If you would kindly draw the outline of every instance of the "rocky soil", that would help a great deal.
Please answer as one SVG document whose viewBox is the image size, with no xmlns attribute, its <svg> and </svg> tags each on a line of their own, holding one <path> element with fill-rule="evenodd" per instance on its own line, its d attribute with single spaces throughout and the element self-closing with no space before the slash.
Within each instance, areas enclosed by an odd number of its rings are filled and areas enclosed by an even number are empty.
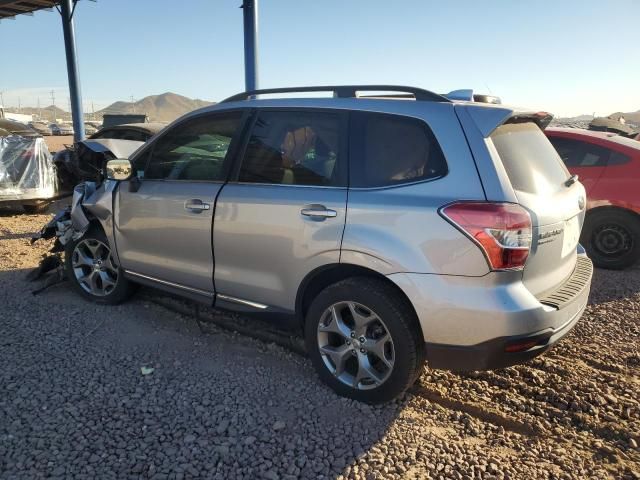
<svg viewBox="0 0 640 480">
<path fill-rule="evenodd" d="M 65 283 L 52 286 L 35 297 L 30 292 L 41 284 L 26 283 L 25 272 L 36 266 L 47 245 L 29 246 L 28 238 L 43 225 L 49 216 L 0 213 L 0 479 L 67 478 L 239 479 L 350 478 L 527 479 L 640 478 L 640 268 L 624 272 L 596 271 L 591 302 L 582 321 L 558 347 L 528 364 L 498 371 L 460 375 L 426 369 L 414 388 L 403 398 L 388 405 L 373 407 L 340 398 L 318 382 L 308 360 L 294 351 L 231 332 L 210 322 L 230 319 L 205 311 L 204 333 L 192 317 L 157 304 L 164 299 L 159 292 L 143 291 L 131 301 L 118 307 L 95 306 L 77 297 Z"/>
</svg>

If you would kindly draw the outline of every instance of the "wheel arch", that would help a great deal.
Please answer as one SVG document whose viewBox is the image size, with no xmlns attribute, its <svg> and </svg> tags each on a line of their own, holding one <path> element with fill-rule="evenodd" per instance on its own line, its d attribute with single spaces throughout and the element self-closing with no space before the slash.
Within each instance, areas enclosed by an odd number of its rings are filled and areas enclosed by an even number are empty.
<svg viewBox="0 0 640 480">
<path fill-rule="evenodd" d="M 376 278 L 392 287 L 407 304 L 413 313 L 413 322 L 421 338 L 425 338 L 417 314 L 413 305 L 403 290 L 395 283 L 386 276 L 368 268 L 353 264 L 336 263 L 322 266 L 312 271 L 305 277 L 301 283 L 296 296 L 295 311 L 300 325 L 304 328 L 306 314 L 314 298 L 325 288 L 332 284 L 350 277 L 365 277 Z"/>
<path fill-rule="evenodd" d="M 625 206 L 614 204 L 607 205 L 602 205 L 598 206 L 588 209 L 585 215 L 585 220 L 591 216 L 598 214 L 603 214 L 607 212 L 624 212 L 629 214 L 639 220 L 640 220 L 640 213 L 632 209 Z"/>
</svg>

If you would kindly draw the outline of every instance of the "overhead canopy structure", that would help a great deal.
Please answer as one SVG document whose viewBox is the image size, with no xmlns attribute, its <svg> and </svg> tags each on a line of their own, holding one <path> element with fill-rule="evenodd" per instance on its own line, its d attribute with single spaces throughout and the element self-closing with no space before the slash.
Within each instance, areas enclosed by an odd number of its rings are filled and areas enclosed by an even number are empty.
<svg viewBox="0 0 640 480">
<path fill-rule="evenodd" d="M 79 77 L 77 63 L 73 17 L 78 0 L 0 0 L 0 20 L 14 18 L 18 15 L 26 14 L 30 15 L 39 10 L 56 8 L 61 15 L 62 20 L 69 84 L 72 115 L 74 130 L 74 138 L 76 142 L 84 139 L 85 134 Z M 258 22 L 257 18 L 258 0 L 244 0 L 242 4 L 244 27 L 245 65 L 245 90 L 249 91 L 258 89 L 257 58 L 257 38 Z"/>
<path fill-rule="evenodd" d="M 43 9 L 52 8 L 61 3 L 60 0 L 0 0 L 0 19 L 11 18 L 21 14 L 33 14 L 35 11 Z"/>
</svg>

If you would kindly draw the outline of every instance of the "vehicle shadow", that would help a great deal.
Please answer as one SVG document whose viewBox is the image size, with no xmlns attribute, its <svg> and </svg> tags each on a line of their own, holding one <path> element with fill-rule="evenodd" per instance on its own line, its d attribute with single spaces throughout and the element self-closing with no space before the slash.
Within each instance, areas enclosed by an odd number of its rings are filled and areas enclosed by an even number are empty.
<svg viewBox="0 0 640 480">
<path fill-rule="evenodd" d="M 640 292 L 640 265 L 635 266 L 624 270 L 610 270 L 595 268 L 591 288 L 589 303 L 596 305 L 624 298 L 632 297 Z"/>
<path fill-rule="evenodd" d="M 118 306 L 93 305 L 71 290 L 68 282 L 55 283 L 35 296 L 31 292 L 53 281 L 50 275 L 34 283 L 24 280 L 29 269 L 0 270 L 0 290 L 6 295 L 0 329 L 3 333 L 0 363 L 4 365 L 0 383 L 15 386 L 3 393 L 8 415 L 21 419 L 20 427 L 12 430 L 15 444 L 24 448 L 9 451 L 5 463 L 20 457 L 21 464 L 37 465 L 40 476 L 49 474 L 57 460 L 53 452 L 27 448 L 33 441 L 33 421 L 44 426 L 51 443 L 65 442 L 70 420 L 59 412 L 68 408 L 73 397 L 73 424 L 83 424 L 96 418 L 115 419 L 98 429 L 92 429 L 80 455 L 107 457 L 121 447 L 108 440 L 115 432 L 127 451 L 133 452 L 131 459 L 121 458 L 117 474 L 125 476 L 141 466 L 144 472 L 160 464 L 180 465 L 186 434 L 193 431 L 201 448 L 189 457 L 195 468 L 201 470 L 212 460 L 211 450 L 223 475 L 234 470 L 234 464 L 251 465 L 247 458 L 269 457 L 279 478 L 290 475 L 306 478 L 335 478 L 347 474 L 373 452 L 402 413 L 410 396 L 386 405 L 372 406 L 339 397 L 320 383 L 309 361 L 294 348 L 284 349 L 276 345 L 278 334 L 285 340 L 295 336 L 289 329 L 266 328 L 258 322 L 200 308 L 200 324 L 196 321 L 194 304 L 182 301 L 184 311 L 159 305 L 159 301 L 175 300 L 158 291 L 143 287 L 130 301 Z M 28 411 L 34 407 L 20 402 L 21 390 L 36 398 L 48 398 L 46 410 Z M 250 337 L 231 332 L 234 319 L 254 332 Z M 148 364 L 156 370 L 146 378 L 140 369 Z M 103 471 L 96 465 L 95 475 L 114 473 L 106 464 Z M 261 478 L 261 471 L 248 469 L 247 478 Z M 150 440 L 151 427 L 155 438 L 165 438 L 162 446 Z M 60 395 L 49 397 L 53 384 Z M 124 407 L 128 421 L 119 421 Z M 149 432 L 142 443 L 140 435 L 149 427 Z M 144 409 L 153 404 L 153 415 Z"/>
</svg>

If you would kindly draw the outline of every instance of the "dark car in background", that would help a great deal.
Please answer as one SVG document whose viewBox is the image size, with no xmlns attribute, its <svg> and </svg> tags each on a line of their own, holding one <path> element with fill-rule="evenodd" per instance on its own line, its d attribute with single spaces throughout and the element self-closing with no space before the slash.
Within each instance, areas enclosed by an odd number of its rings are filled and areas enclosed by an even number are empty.
<svg viewBox="0 0 640 480">
<path fill-rule="evenodd" d="M 109 159 L 114 158 L 112 150 L 115 146 L 108 140 L 126 140 L 121 145 L 127 145 L 126 150 L 130 149 L 135 144 L 141 145 L 146 142 L 167 125 L 156 121 L 155 123 L 140 123 L 124 124 L 107 127 L 101 129 L 86 139 L 56 153 L 53 160 L 56 169 L 61 190 L 70 193 L 78 182 L 89 179 L 98 174 L 104 162 Z"/>
<path fill-rule="evenodd" d="M 595 265 L 603 268 L 620 269 L 634 265 L 640 258 L 640 191 L 637 187 L 640 183 L 640 142 L 611 132 L 602 132 L 572 128 L 548 128 L 544 131 L 571 173 L 578 175 L 587 192 L 587 213 L 581 237 L 581 241 Z"/>
<path fill-rule="evenodd" d="M 118 139 L 140 141 L 145 142 L 165 127 L 167 123 L 157 122 L 152 122 L 150 123 L 137 123 L 123 124 L 102 128 L 88 138 L 93 139 L 103 139 L 107 138 L 112 139 Z"/>
</svg>

